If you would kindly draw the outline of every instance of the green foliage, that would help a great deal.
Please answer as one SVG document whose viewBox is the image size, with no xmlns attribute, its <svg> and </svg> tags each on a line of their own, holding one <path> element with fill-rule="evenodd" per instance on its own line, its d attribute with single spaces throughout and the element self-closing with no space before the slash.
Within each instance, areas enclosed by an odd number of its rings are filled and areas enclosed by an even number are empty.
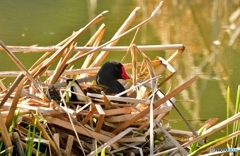
<svg viewBox="0 0 240 156">
<path fill-rule="evenodd" d="M 27 146 L 25 152 L 25 153 L 27 156 L 31 156 L 32 154 L 32 149 L 35 147 L 33 146 L 37 146 L 37 152 L 36 154 L 37 156 L 40 155 L 40 151 L 39 153 L 41 142 L 41 135 L 42 135 L 41 131 L 40 131 L 38 139 L 38 141 L 37 145 L 35 145 L 34 139 L 38 133 L 37 130 L 38 115 L 36 111 L 36 115 L 35 113 L 34 116 L 33 126 L 29 125 L 28 129 L 27 142 L 26 141 Z"/>
<path fill-rule="evenodd" d="M 27 143 L 26 152 L 25 152 L 27 156 L 31 156 L 32 154 L 32 149 L 34 145 L 34 138 L 36 130 L 36 124 L 37 120 L 35 117 L 34 122 L 33 129 L 31 132 L 31 125 L 29 125 L 28 134 L 27 136 L 28 140 L 27 138 Z"/>
<path fill-rule="evenodd" d="M 233 113 L 238 114 L 236 113 L 240 112 L 240 108 L 239 104 L 240 106 L 239 100 L 240 102 L 240 84 L 238 87 L 235 106 L 235 112 Z M 239 136 L 237 136 L 233 139 L 232 140 L 231 147 L 238 147 L 240 146 L 239 141 Z M 233 127 L 233 132 L 239 131 L 240 129 L 240 124 L 239 120 L 238 120 L 234 122 Z"/>
<path fill-rule="evenodd" d="M 101 156 L 105 156 L 105 154 L 106 148 L 109 146 L 105 146 L 102 150 L 101 152 Z"/>
<path fill-rule="evenodd" d="M 15 110 L 15 114 L 12 122 L 10 127 L 9 128 L 9 132 L 12 133 L 17 123 L 17 120 L 19 116 L 20 110 L 19 108 L 16 112 Z"/>
<path fill-rule="evenodd" d="M 189 153 L 194 153 L 192 152 L 197 150 L 198 142 L 193 143 L 190 147 L 190 149 Z M 199 134 L 197 135 L 201 136 L 205 129 L 203 126 L 199 131 Z"/>
<path fill-rule="evenodd" d="M 228 86 L 227 90 L 226 103 L 226 115 L 227 113 L 226 118 L 229 118 L 230 114 L 229 116 L 230 112 L 230 100 L 231 102 L 230 97 L 230 89 Z M 226 129 L 226 135 L 230 134 L 229 133 L 229 126 L 227 126 Z"/>
<path fill-rule="evenodd" d="M 210 147 L 217 143 L 228 138 L 228 136 L 224 136 L 224 137 L 216 139 L 212 141 L 207 143 L 194 151 L 189 154 L 189 156 L 194 156 L 198 154 L 200 152 L 208 148 L 212 148 Z"/>
<path fill-rule="evenodd" d="M 41 139 L 42 132 L 40 131 L 39 137 L 38 141 L 37 150 L 36 156 L 39 156 L 40 152 L 38 151 L 40 151 Z"/>
<path fill-rule="evenodd" d="M 230 133 L 231 133 L 231 134 L 240 130 L 240 125 L 239 120 L 238 120 L 234 122 L 232 131 L 230 132 L 229 127 L 227 126 L 226 132 L 226 136 L 219 138 L 207 143 L 204 145 L 197 148 L 197 144 L 196 142 L 191 145 L 190 151 L 190 155 L 194 156 L 195 155 L 199 154 L 200 152 L 204 150 L 209 149 L 214 145 L 217 143 L 222 142 L 226 142 L 225 140 L 231 139 Z M 228 86 L 227 90 L 226 99 L 226 117 L 229 118 L 230 116 L 230 105 L 231 101 L 230 96 L 230 89 Z M 240 90 L 240 86 L 239 84 L 236 97 L 235 108 L 234 114 L 235 114 L 239 113 L 240 109 Z M 239 143 L 239 136 L 237 136 L 233 138 L 231 144 L 227 147 L 231 148 L 235 148 L 240 146 Z M 201 129 L 199 136 L 200 135 L 202 134 L 204 129 Z M 237 152 L 236 155 L 238 155 Z"/>
<path fill-rule="evenodd" d="M 0 155 L 4 154 L 5 152 L 6 154 L 6 151 L 11 149 L 13 147 L 8 147 L 10 148 L 5 149 L 2 151 L 0 151 Z M 1 143 L 3 143 L 2 141 Z M 9 156 L 10 156 L 10 155 L 9 154 Z"/>
</svg>

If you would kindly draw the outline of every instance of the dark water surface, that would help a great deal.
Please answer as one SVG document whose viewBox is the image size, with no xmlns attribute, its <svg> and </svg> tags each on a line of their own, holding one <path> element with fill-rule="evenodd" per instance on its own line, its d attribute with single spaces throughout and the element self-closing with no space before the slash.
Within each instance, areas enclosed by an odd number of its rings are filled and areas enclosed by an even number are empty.
<svg viewBox="0 0 240 156">
<path fill-rule="evenodd" d="M 168 44 L 184 44 L 186 48 L 185 52 L 172 65 L 177 69 L 177 74 L 167 84 L 162 87 L 164 91 L 173 89 L 195 75 L 199 75 L 199 80 L 188 89 L 176 97 L 179 108 L 188 118 L 196 129 L 203 125 L 205 119 L 216 117 L 222 120 L 226 118 L 226 104 L 225 99 L 227 86 L 230 86 L 231 90 L 233 103 L 235 103 L 235 95 L 237 87 L 239 83 L 240 47 L 239 43 L 240 39 L 237 30 L 240 26 L 240 15 L 235 19 L 230 17 L 240 4 L 239 1 L 215 0 L 210 1 L 206 0 L 201 1 L 195 0 L 183 0 L 181 1 L 164 1 L 162 8 L 154 19 L 139 30 L 135 43 L 139 45 Z M 87 24 L 93 18 L 103 11 L 108 10 L 103 21 L 93 27 L 79 38 L 78 42 L 78 46 L 84 46 L 89 39 L 102 23 L 106 23 L 106 31 L 102 43 L 108 41 L 119 28 L 135 7 L 141 6 L 138 16 L 131 26 L 132 27 L 148 17 L 149 17 L 159 1 L 127 0 L 120 1 L 118 0 L 88 0 L 77 1 L 71 0 L 46 1 L 48 0 L 35 1 L 2 0 L 0 6 L 0 39 L 7 45 L 17 45 L 28 46 L 32 45 L 47 46 L 55 45 L 71 34 Z M 19 70 L 4 52 L 0 50 L 0 56 L 1 60 L 0 69 L 2 71 Z M 28 68 L 43 54 L 27 54 L 18 53 L 17 56 Z M 170 113 L 171 125 L 175 128 L 180 128 L 187 129 L 184 123 L 178 120 L 180 118 L 174 110 Z M 152 58 L 159 56 L 169 58 L 174 51 L 169 51 L 163 52 L 156 51 L 145 53 Z M 118 45 L 129 45 L 133 37 L 134 32 L 119 40 Z M 111 54 L 107 59 L 121 60 L 123 53 Z M 221 44 L 213 44 L 217 39 Z M 129 57 L 127 61 L 132 60 Z M 5 80 L 6 85 L 9 82 Z"/>
</svg>

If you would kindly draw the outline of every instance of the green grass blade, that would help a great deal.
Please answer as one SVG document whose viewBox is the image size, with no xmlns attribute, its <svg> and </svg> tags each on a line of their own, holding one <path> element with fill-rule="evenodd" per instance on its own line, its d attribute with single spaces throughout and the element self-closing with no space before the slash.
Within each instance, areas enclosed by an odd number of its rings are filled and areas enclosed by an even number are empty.
<svg viewBox="0 0 240 156">
<path fill-rule="evenodd" d="M 190 149 L 189 153 L 191 153 L 197 149 L 198 142 L 193 143 L 190 147 Z M 201 136 L 205 129 L 203 126 L 199 131 L 199 136 Z"/>
<path fill-rule="evenodd" d="M 240 84 L 238 87 L 236 99 L 235 108 L 235 114 L 236 114 L 240 111 L 239 108 L 240 110 L 239 104 L 240 106 L 239 100 L 240 102 Z M 233 127 L 233 132 L 235 132 L 239 130 L 240 130 L 240 124 L 238 120 L 234 122 Z M 238 144 L 239 140 L 239 136 L 237 136 L 233 139 L 232 146 L 234 147 L 238 147 L 239 145 Z"/>
<path fill-rule="evenodd" d="M 42 132 L 40 131 L 39 137 L 38 141 L 37 150 L 36 156 L 39 156 L 40 152 L 38 151 L 40 151 L 41 139 Z"/>
<path fill-rule="evenodd" d="M 225 117 L 229 118 L 230 114 L 230 89 L 228 85 L 227 92 L 227 94 L 226 101 L 227 99 L 226 104 L 226 112 L 227 116 Z M 229 126 L 227 126 L 226 129 L 226 135 L 230 134 L 229 133 Z"/>
<path fill-rule="evenodd" d="M 240 111 L 239 108 L 240 94 L 240 84 L 238 87 L 236 99 L 235 110 L 235 114 L 236 114 Z"/>
<path fill-rule="evenodd" d="M 31 149 L 30 150 L 30 146 L 31 140 L 30 142 L 31 134 L 31 125 L 29 125 L 28 130 L 27 139 L 26 144 L 27 144 L 26 148 L 25 155 L 29 155 L 28 154 Z"/>
<path fill-rule="evenodd" d="M 2 150 L 3 146 L 3 145 L 4 144 L 2 140 L 0 143 L 0 152 Z"/>
<path fill-rule="evenodd" d="M 226 139 L 229 137 L 227 136 L 223 136 L 225 137 L 219 138 L 208 143 L 202 146 L 196 150 L 189 154 L 189 156 L 195 156 L 196 155 L 203 150 L 205 150 L 205 149 L 210 147 L 216 143 Z"/>
<path fill-rule="evenodd" d="M 19 116 L 20 112 L 20 109 L 17 109 L 17 111 L 15 111 L 15 114 L 12 122 L 10 127 L 9 128 L 9 132 L 12 133 L 14 129 L 16 124 L 17 124 L 17 120 Z"/>
<path fill-rule="evenodd" d="M 37 119 L 37 115 L 34 115 L 34 122 L 32 132 L 31 131 L 31 126 L 29 126 L 28 135 L 27 147 L 27 151 L 26 155 L 28 156 L 32 156 L 32 151 L 34 144 L 34 138 L 36 134 L 36 127 Z"/>
<path fill-rule="evenodd" d="M 5 149 L 2 151 L 0 151 L 0 155 L 4 154 L 5 153 L 7 153 L 5 152 L 9 150 L 14 147 L 10 147 L 6 149 Z M 5 155 L 6 155 L 7 154 L 5 154 Z M 9 153 L 9 155 L 10 155 L 10 154 Z"/>
<path fill-rule="evenodd" d="M 105 155 L 106 151 L 105 153 L 107 147 L 109 146 L 107 146 L 103 148 L 101 152 L 101 156 L 105 156 L 106 154 Z"/>
</svg>

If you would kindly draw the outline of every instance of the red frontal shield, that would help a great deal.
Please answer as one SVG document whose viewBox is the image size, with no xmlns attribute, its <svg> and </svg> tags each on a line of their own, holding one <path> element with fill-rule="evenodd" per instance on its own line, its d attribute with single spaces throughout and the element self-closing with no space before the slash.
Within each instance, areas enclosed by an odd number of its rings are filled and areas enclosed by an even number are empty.
<svg viewBox="0 0 240 156">
<path fill-rule="evenodd" d="M 121 69 L 122 71 L 122 75 L 121 73 L 122 79 L 127 80 L 125 79 L 130 79 L 130 78 L 127 74 L 123 65 Z"/>
</svg>

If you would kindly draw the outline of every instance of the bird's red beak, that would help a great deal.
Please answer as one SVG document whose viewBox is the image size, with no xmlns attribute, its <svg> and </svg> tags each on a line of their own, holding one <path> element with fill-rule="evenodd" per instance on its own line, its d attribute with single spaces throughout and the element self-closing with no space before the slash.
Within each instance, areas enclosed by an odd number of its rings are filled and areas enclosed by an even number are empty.
<svg viewBox="0 0 240 156">
<path fill-rule="evenodd" d="M 130 78 L 126 72 L 124 67 L 123 65 L 121 69 L 122 71 L 122 76 L 121 74 L 122 78 L 122 79 L 127 80 L 125 79 L 130 79 Z"/>
</svg>

